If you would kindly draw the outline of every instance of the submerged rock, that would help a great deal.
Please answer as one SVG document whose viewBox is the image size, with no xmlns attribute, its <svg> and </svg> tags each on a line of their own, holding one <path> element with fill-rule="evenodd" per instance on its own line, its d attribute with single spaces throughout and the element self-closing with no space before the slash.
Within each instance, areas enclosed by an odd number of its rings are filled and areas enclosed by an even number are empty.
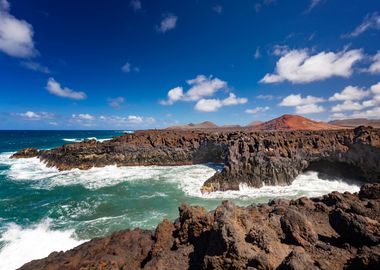
<svg viewBox="0 0 380 270">
<path fill-rule="evenodd" d="M 380 250 L 378 244 L 380 224 L 380 198 L 362 198 L 355 194 L 335 192 L 320 198 L 291 200 L 285 203 L 279 200 L 268 204 L 240 207 L 227 200 L 213 211 L 207 212 L 203 207 L 184 205 L 179 207 L 179 218 L 173 222 L 165 220 L 153 231 L 145 231 L 137 229 L 117 232 L 107 237 L 94 239 L 66 252 L 54 252 L 44 259 L 32 261 L 24 265 L 20 270 L 75 270 L 126 269 L 130 270 L 145 269 L 297 269 L 380 269 Z M 370 188 L 375 192 L 380 192 L 380 186 L 368 184 L 361 190 Z M 361 215 L 352 212 L 354 204 L 359 209 L 364 209 Z"/>
</svg>

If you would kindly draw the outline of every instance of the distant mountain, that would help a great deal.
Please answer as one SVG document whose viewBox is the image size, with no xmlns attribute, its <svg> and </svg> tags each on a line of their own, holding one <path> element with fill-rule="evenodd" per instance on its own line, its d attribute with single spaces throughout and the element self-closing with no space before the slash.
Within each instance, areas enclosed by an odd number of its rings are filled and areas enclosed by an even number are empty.
<svg viewBox="0 0 380 270">
<path fill-rule="evenodd" d="M 340 126 L 345 127 L 356 127 L 361 125 L 370 126 L 377 128 L 380 128 L 380 120 L 374 120 L 363 118 L 357 118 L 355 119 L 346 119 L 330 121 L 329 123 L 331 124 Z"/>
<path fill-rule="evenodd" d="M 208 121 L 206 121 L 196 124 L 192 123 L 185 125 L 179 125 L 171 126 L 165 129 L 182 129 L 180 130 L 187 129 L 209 129 L 218 128 L 219 126 L 212 122 Z"/>
<path fill-rule="evenodd" d="M 291 115 L 285 114 L 285 115 L 252 127 L 253 130 L 316 130 L 337 129 L 341 129 L 342 127 L 323 122 L 318 122 L 301 116 L 295 115 Z"/>
<path fill-rule="evenodd" d="M 250 127 L 259 125 L 263 123 L 262 121 L 253 121 L 249 123 L 245 126 L 247 127 Z"/>
</svg>

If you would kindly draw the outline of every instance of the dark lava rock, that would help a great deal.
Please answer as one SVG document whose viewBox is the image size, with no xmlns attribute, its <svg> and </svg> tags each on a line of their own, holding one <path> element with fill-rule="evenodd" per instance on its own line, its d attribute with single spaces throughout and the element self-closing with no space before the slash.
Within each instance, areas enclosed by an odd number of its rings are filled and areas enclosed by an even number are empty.
<svg viewBox="0 0 380 270">
<path fill-rule="evenodd" d="M 260 131 L 240 130 L 234 131 L 164 130 L 154 130 L 140 131 L 133 134 L 127 134 L 102 143 L 92 140 L 65 145 L 51 150 L 22 150 L 15 154 L 13 158 L 37 156 L 49 166 L 53 166 L 61 170 L 67 170 L 75 168 L 86 169 L 117 164 L 118 166 L 181 165 L 199 164 L 209 162 L 225 164 L 223 170 L 218 172 L 203 184 L 202 192 L 210 192 L 220 190 L 237 190 L 242 182 L 251 187 L 260 187 L 264 185 L 288 185 L 303 171 L 310 169 L 326 174 L 362 180 L 373 183 L 380 182 L 380 130 L 366 127 L 359 127 L 354 130 L 287 131 Z"/>
<path fill-rule="evenodd" d="M 357 194 L 343 193 L 334 193 L 324 197 L 291 201 L 287 203 L 275 203 L 240 207 L 227 200 L 213 211 L 207 212 L 203 207 L 183 205 L 179 208 L 179 218 L 173 222 L 165 220 L 157 226 L 156 231 L 144 231 L 139 229 L 116 232 L 109 236 L 92 240 L 66 252 L 54 252 L 46 258 L 30 262 L 24 265 L 20 270 L 55 270 L 62 269 L 69 270 L 150 269 L 221 269 L 300 269 L 379 269 L 380 256 L 379 237 L 380 207 L 370 207 L 360 215 L 353 213 L 350 205 L 355 205 L 359 208 L 366 208 L 367 204 L 379 205 L 380 199 L 361 199 Z M 368 185 L 366 189 L 371 188 L 378 193 L 379 185 Z"/>
<path fill-rule="evenodd" d="M 35 148 L 26 148 L 21 150 L 20 150 L 15 153 L 11 156 L 12 159 L 23 158 L 28 158 L 37 157 L 39 154 L 40 152 L 41 151 Z"/>
<path fill-rule="evenodd" d="M 380 199 L 380 183 L 375 183 L 377 184 L 367 184 L 363 185 L 359 193 L 359 197 L 361 198 L 374 199 Z"/>
</svg>

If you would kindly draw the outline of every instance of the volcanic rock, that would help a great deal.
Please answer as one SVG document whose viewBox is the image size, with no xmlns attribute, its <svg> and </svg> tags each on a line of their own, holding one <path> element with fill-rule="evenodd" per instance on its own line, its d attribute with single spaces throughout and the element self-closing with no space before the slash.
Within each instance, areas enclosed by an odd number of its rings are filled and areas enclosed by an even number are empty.
<svg viewBox="0 0 380 270">
<path fill-rule="evenodd" d="M 145 231 L 137 229 L 117 232 L 107 237 L 94 239 L 66 252 L 54 252 L 46 258 L 30 262 L 24 265 L 20 270 L 57 270 L 62 269 L 71 270 L 126 269 L 130 270 L 145 269 L 290 269 L 298 270 L 305 269 L 380 269 L 380 249 L 378 245 L 380 214 L 380 207 L 368 207 L 368 204 L 379 206 L 380 199 L 361 198 L 356 194 L 336 192 L 319 198 L 304 198 L 288 201 L 276 200 L 268 204 L 240 207 L 228 201 L 223 202 L 218 208 L 209 212 L 198 206 L 181 205 L 179 209 L 179 218 L 173 222 L 165 220 L 153 231 Z M 360 216 L 354 213 L 349 205 L 354 205 L 367 210 Z M 379 185 L 370 184 L 365 188 L 371 188 L 379 192 Z"/>
</svg>

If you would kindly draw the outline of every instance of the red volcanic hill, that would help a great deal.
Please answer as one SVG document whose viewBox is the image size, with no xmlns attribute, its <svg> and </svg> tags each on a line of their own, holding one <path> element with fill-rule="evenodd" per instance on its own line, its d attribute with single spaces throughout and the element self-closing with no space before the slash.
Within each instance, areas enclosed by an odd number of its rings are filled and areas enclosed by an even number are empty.
<svg viewBox="0 0 380 270">
<path fill-rule="evenodd" d="M 286 114 L 282 116 L 263 123 L 252 127 L 253 130 L 324 130 L 341 129 L 342 127 L 337 126 L 323 122 L 318 122 L 301 116 L 295 115 L 290 115 Z"/>
</svg>

